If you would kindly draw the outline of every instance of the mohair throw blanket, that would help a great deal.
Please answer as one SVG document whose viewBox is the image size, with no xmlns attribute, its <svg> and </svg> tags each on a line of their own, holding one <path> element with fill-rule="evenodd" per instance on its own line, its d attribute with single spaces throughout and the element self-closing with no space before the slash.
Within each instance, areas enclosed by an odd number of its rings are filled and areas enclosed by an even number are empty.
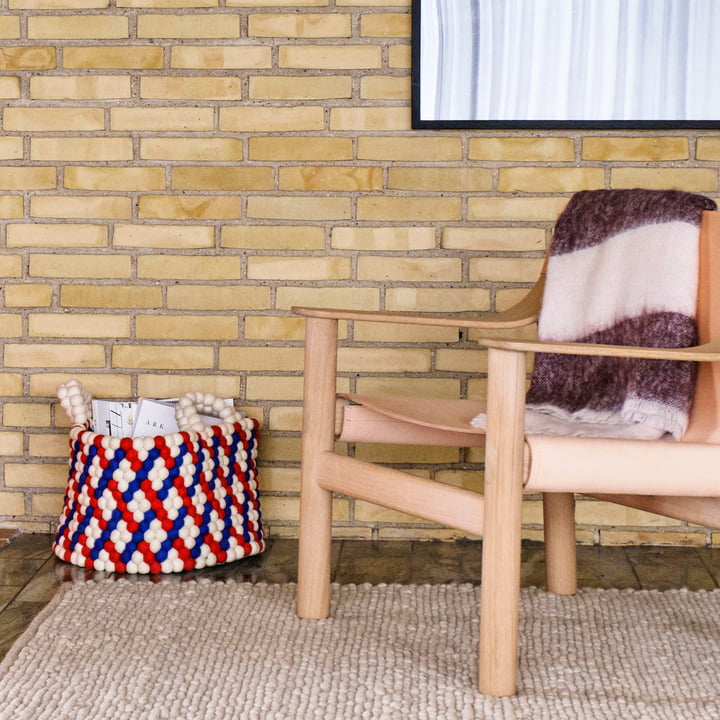
<svg viewBox="0 0 720 720">
<path fill-rule="evenodd" d="M 635 189 L 586 191 L 575 194 L 557 221 L 548 263 L 546 285 L 537 336 L 543 340 L 656 347 L 686 347 L 697 343 L 696 314 L 699 228 L 703 211 L 717 208 L 713 200 L 686 192 Z M 618 437 L 656 439 L 666 435 L 679 439 L 685 431 L 694 394 L 696 364 L 687 362 L 545 354 L 537 354 L 527 399 L 526 432 L 591 437 Z"/>
</svg>

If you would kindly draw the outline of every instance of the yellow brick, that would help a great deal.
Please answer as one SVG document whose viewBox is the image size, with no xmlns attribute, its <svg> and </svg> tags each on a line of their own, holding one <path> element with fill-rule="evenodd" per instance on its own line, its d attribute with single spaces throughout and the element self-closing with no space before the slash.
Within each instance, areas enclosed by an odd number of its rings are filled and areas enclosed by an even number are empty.
<svg viewBox="0 0 720 720">
<path fill-rule="evenodd" d="M 29 463 L 25 464 L 7 463 L 5 467 L 5 487 L 65 488 L 68 472 L 66 464 L 49 464 Z"/>
<path fill-rule="evenodd" d="M 215 161 L 230 162 L 243 160 L 243 145 L 241 140 L 230 138 L 187 138 L 174 137 L 170 138 L 140 138 L 140 158 L 144 160 L 166 160 L 199 162 L 204 161 Z"/>
<path fill-rule="evenodd" d="M 188 310 L 199 310 L 220 311 L 227 310 L 235 312 L 240 308 L 247 310 L 260 310 L 269 308 L 271 302 L 270 289 L 264 287 L 242 286 L 236 284 L 230 285 L 172 285 L 167 288 L 167 309 Z"/>
<path fill-rule="evenodd" d="M 20 337 L 23 335 L 22 322 L 22 318 L 21 316 L 8 313 L 0 313 L 0 337 Z"/>
<path fill-rule="evenodd" d="M 244 338 L 252 340 L 301 341 L 304 337 L 305 322 L 303 318 L 292 317 L 252 316 L 246 316 L 244 326 Z"/>
<path fill-rule="evenodd" d="M 720 138 L 712 136 L 707 137 L 698 137 L 696 145 L 696 156 L 698 160 L 705 161 L 715 161 L 720 160 Z"/>
<path fill-rule="evenodd" d="M 455 249 L 481 251 L 544 251 L 546 246 L 546 230 L 539 228 L 506 227 L 490 228 L 475 228 L 447 227 L 442 230 L 441 247 L 447 249 Z"/>
<path fill-rule="evenodd" d="M 470 279 L 474 281 L 517 282 L 533 282 L 537 280 L 545 259 L 517 258 L 498 258 L 470 258 Z"/>
<path fill-rule="evenodd" d="M 293 305 L 333 308 L 337 307 L 362 310 L 374 310 L 379 309 L 379 291 L 375 288 L 359 288 L 281 287 L 277 289 L 276 308 L 287 310 Z"/>
<path fill-rule="evenodd" d="M 137 315 L 135 334 L 138 339 L 201 340 L 234 340 L 238 338 L 238 317 L 215 315 L 207 315 L 195 316 L 184 314 L 180 316 L 164 314 L 162 316 L 154 315 Z"/>
<path fill-rule="evenodd" d="M 24 217 L 23 199 L 20 195 L 0 195 L 0 219 L 18 219 Z"/>
<path fill-rule="evenodd" d="M 227 0 L 226 5 L 229 7 L 248 7 L 252 8 L 267 7 L 284 7 L 288 6 L 287 0 Z M 311 7 L 326 6 L 329 4 L 329 0 L 293 0 L 292 7 Z"/>
<path fill-rule="evenodd" d="M 252 375 L 247 377 L 246 382 L 246 397 L 249 401 L 268 400 L 281 400 L 285 401 L 302 399 L 302 390 L 303 382 L 302 377 L 296 376 L 268 376 Z"/>
<path fill-rule="evenodd" d="M 262 490 L 270 492 L 295 492 L 299 491 L 299 470 L 295 468 L 263 467 L 262 471 L 261 486 Z"/>
<path fill-rule="evenodd" d="M 0 189 L 7 190 L 39 190 L 52 189 L 56 187 L 57 181 L 56 170 L 52 167 L 38 167 L 2 166 L 0 169 Z"/>
<path fill-rule="evenodd" d="M 187 249 L 200 248 L 210 248 L 214 246 L 214 232 L 212 227 L 208 226 L 175 225 L 117 224 L 114 229 L 113 246 L 148 248 L 183 248 Z"/>
<path fill-rule="evenodd" d="M 50 516 L 53 518 L 57 518 L 61 512 L 63 507 L 64 497 L 64 493 L 34 493 L 31 498 L 31 509 L 33 516 Z"/>
<path fill-rule="evenodd" d="M 189 45 L 172 47 L 170 67 L 177 69 L 266 69 L 272 67 L 272 51 L 271 47 L 249 46 L 205 46 Z"/>
<path fill-rule="evenodd" d="M 218 366 L 220 370 L 246 371 L 251 372 L 264 371 L 268 372 L 279 371 L 297 371 L 302 369 L 304 352 L 302 347 L 289 348 L 285 347 L 230 347 L 226 346 L 220 348 Z"/>
<path fill-rule="evenodd" d="M 258 218 L 284 220 L 317 221 L 324 220 L 348 220 L 351 216 L 351 202 L 349 198 L 343 197 L 297 197 L 288 196 L 284 197 L 276 196 L 268 197 L 252 196 L 248 198 L 247 213 L 248 218 Z"/>
<path fill-rule="evenodd" d="M 436 354 L 435 369 L 442 371 L 457 372 L 483 373 L 487 372 L 487 353 L 476 349 L 466 350 L 442 348 L 438 348 Z"/>
<path fill-rule="evenodd" d="M 115 315 L 94 313 L 90 314 L 75 313 L 71 315 L 52 313 L 36 313 L 30 315 L 28 321 L 28 337 L 64 337 L 101 338 L 106 337 L 117 338 L 130 336 L 130 318 L 126 315 Z"/>
<path fill-rule="evenodd" d="M 22 375 L 18 373 L 4 372 L 0 372 L 0 395 L 5 396 L 20 396 L 24 395 L 23 380 Z M 20 445 L 22 448 L 22 438 L 20 441 Z"/>
<path fill-rule="evenodd" d="M 361 36 L 365 37 L 410 38 L 411 34 L 411 15 L 406 13 L 402 14 L 398 13 L 366 13 L 361 16 Z"/>
<path fill-rule="evenodd" d="M 393 161 L 443 162 L 456 161 L 462 159 L 462 145 L 460 139 L 451 137 L 360 137 L 358 141 L 358 160 L 379 160 L 384 162 Z"/>
<path fill-rule="evenodd" d="M 182 370 L 207 369 L 213 367 L 213 348 L 208 346 L 184 346 L 174 345 L 170 348 L 166 345 L 157 346 L 129 345 L 115 344 L 112 349 L 112 368 L 142 369 L 167 369 Z"/>
<path fill-rule="evenodd" d="M 13 16 L 5 15 L 0 17 L 0 39 L 6 40 L 11 39 L 19 39 L 21 34 L 20 29 L 20 16 Z"/>
<path fill-rule="evenodd" d="M 23 276 L 23 271 L 22 266 L 23 264 L 21 255 L 4 255 L 0 257 L 0 275 L 6 278 Z"/>
<path fill-rule="evenodd" d="M 154 196 L 140 196 L 139 201 L 138 216 L 142 219 L 205 220 L 218 219 L 241 219 L 241 207 L 239 198 L 227 196 L 188 195 L 184 196 L 156 195 Z"/>
<path fill-rule="evenodd" d="M 0 492 L 0 515 L 9 516 L 25 515 L 25 506 L 23 493 L 15 492 Z"/>
<path fill-rule="evenodd" d="M 11 137 L 0 137 L 0 159 L 7 160 L 19 160 L 23 158 L 23 141 L 21 137 Z"/>
<path fill-rule="evenodd" d="M 137 37 L 157 39 L 162 38 L 184 38 L 197 39 L 206 38 L 221 39 L 240 38 L 240 19 L 238 14 L 204 14 L 194 13 L 186 15 L 160 14 L 140 14 L 138 18 Z"/>
<path fill-rule="evenodd" d="M 644 161 L 653 162 L 679 160 L 687 160 L 689 156 L 688 139 L 684 137 L 587 137 L 582 139 L 582 158 L 588 160 L 611 161 Z"/>
<path fill-rule="evenodd" d="M 220 108 L 220 115 L 219 126 L 221 131 L 242 132 L 267 132 L 323 130 L 325 126 L 324 111 L 321 106 L 293 106 L 289 107 L 228 107 Z"/>
<path fill-rule="evenodd" d="M 84 46 L 80 47 L 68 46 L 63 48 L 63 64 L 66 69 L 163 69 L 163 48 L 156 46 L 134 46 L 122 45 L 120 46 Z"/>
<path fill-rule="evenodd" d="M 54 223 L 48 224 L 34 223 L 30 224 L 13 224 L 7 226 L 7 247 L 106 247 L 108 243 L 108 232 L 107 227 L 100 225 Z"/>
<path fill-rule="evenodd" d="M 118 107 L 110 109 L 110 122 L 112 131 L 148 131 L 171 132 L 194 131 L 213 131 L 213 110 L 209 108 L 177 107 L 158 107 L 130 108 Z"/>
<path fill-rule="evenodd" d="M 410 69 L 411 65 L 411 53 L 409 45 L 394 44 L 389 47 L 388 54 L 388 67 L 391 69 Z"/>
<path fill-rule="evenodd" d="M 429 196 L 425 197 L 374 197 L 366 196 L 358 198 L 357 205 L 357 219 L 368 221 L 395 221 L 406 222 L 410 219 L 419 222 L 458 221 L 462 219 L 462 199 L 458 197 Z"/>
<path fill-rule="evenodd" d="M 569 200 L 565 197 L 482 197 L 468 199 L 467 219 L 473 221 L 555 221 Z"/>
<path fill-rule="evenodd" d="M 353 250 L 377 250 L 400 251 L 432 249 L 435 247 L 435 233 L 433 228 L 425 227 L 395 227 L 373 228 L 337 227 L 332 229 L 332 237 L 331 244 L 333 248 Z"/>
<path fill-rule="evenodd" d="M 52 285 L 40 283 L 30 283 L 16 284 L 6 283 L 4 287 L 5 299 L 5 307 L 33 307 L 48 306 L 52 303 L 53 291 Z"/>
<path fill-rule="evenodd" d="M 333 76 L 311 77 L 264 77 L 250 77 L 249 82 L 249 97 L 253 100 L 306 100 L 343 99 L 352 97 L 352 81 L 351 77 Z"/>
<path fill-rule="evenodd" d="M 56 49 L 52 47 L 33 46 L 0 47 L 0 71 L 25 70 L 33 70 L 52 69 L 56 67 Z"/>
<path fill-rule="evenodd" d="M 222 227 L 221 236 L 221 247 L 249 249 L 308 250 L 322 250 L 325 245 L 325 233 L 324 228 L 311 226 L 252 225 L 245 226 L 234 225 Z"/>
<path fill-rule="evenodd" d="M 391 395 L 425 397 L 452 398 L 459 398 L 460 386 L 459 380 L 447 378 L 408 378 L 395 375 L 391 377 L 370 377 L 366 376 L 358 378 L 356 391 L 361 394 L 376 395 Z"/>
<path fill-rule="evenodd" d="M 303 280 L 307 281 L 318 280 L 336 280 L 349 279 L 351 275 L 351 258 L 314 256 L 305 257 L 291 256 L 252 256 L 248 258 L 247 275 L 249 279 Z"/>
<path fill-rule="evenodd" d="M 125 76 L 98 76 L 69 76 L 65 77 L 45 76 L 31 77 L 30 82 L 30 95 L 31 99 L 48 100 L 82 100 L 105 99 L 123 99 L 131 97 L 131 91 L 130 78 Z"/>
<path fill-rule="evenodd" d="M 249 140 L 249 160 L 299 161 L 318 160 L 329 161 L 348 160 L 352 159 L 352 140 L 348 138 L 316 137 L 254 137 Z"/>
<path fill-rule="evenodd" d="M 428 372 L 430 368 L 430 352 L 425 349 L 418 349 L 356 348 L 344 347 L 339 349 L 338 356 L 338 369 L 342 372 Z"/>
<path fill-rule="evenodd" d="M 411 113 L 409 107 L 383 107 L 381 108 L 335 108 L 331 110 L 330 123 L 330 129 L 336 131 L 378 131 L 411 130 Z"/>
<path fill-rule="evenodd" d="M 521 192 L 562 193 L 574 192 L 585 189 L 596 189 L 604 187 L 604 172 L 603 168 L 549 167 L 534 167 L 522 166 L 520 167 L 501 168 L 499 172 L 498 188 L 499 192 Z"/>
<path fill-rule="evenodd" d="M 65 167 L 64 176 L 64 184 L 66 188 L 73 189 L 96 191 L 123 191 L 127 192 L 161 190 L 165 188 L 165 171 L 161 168 L 153 168 L 139 167 L 131 168 L 73 166 Z"/>
<path fill-rule="evenodd" d="M 279 189 L 284 190 L 294 190 L 317 191 L 322 190 L 351 192 L 356 190 L 360 191 L 381 190 L 383 186 L 382 168 L 376 167 L 350 166 L 290 166 L 280 168 L 280 176 Z"/>
<path fill-rule="evenodd" d="M 106 8 L 109 4 L 109 0 L 9 0 L 8 5 L 10 9 L 52 10 L 69 10 L 92 9 Z"/>
<path fill-rule="evenodd" d="M 92 373 L 83 372 L 81 378 L 84 387 L 93 397 L 114 398 L 128 398 L 132 395 L 131 384 L 132 378 L 128 375 L 102 372 Z M 78 377 L 77 372 L 71 370 L 65 373 L 60 372 L 48 373 L 34 373 L 30 379 L 30 395 L 37 397 L 55 397 L 57 385 Z M 56 407 L 56 424 L 63 419 L 67 425 L 70 421 L 64 410 L 57 403 Z"/>
<path fill-rule="evenodd" d="M 600 526 L 650 526 L 663 527 L 680 525 L 680 521 L 667 517 L 610 503 L 585 500 L 581 500 L 576 503 L 575 515 L 577 524 Z"/>
<path fill-rule="evenodd" d="M 30 213 L 32 217 L 79 219 L 129 219 L 132 215 L 132 204 L 130 198 L 118 196 L 79 196 L 75 197 L 65 196 L 36 196 L 31 198 L 30 207 Z"/>
<path fill-rule="evenodd" d="M 411 89 L 410 78 L 406 77 L 380 76 L 368 76 L 361 78 L 360 89 L 360 95 L 362 99 L 379 100 L 409 100 L 411 97 Z"/>
<path fill-rule="evenodd" d="M 393 311 L 449 312 L 486 311 L 490 309 L 490 291 L 483 288 L 453 288 L 455 289 L 402 287 L 403 288 L 388 288 L 386 295 L 386 309 Z"/>
<path fill-rule="evenodd" d="M 274 174 L 272 167 L 248 167 L 204 166 L 192 165 L 190 166 L 178 166 L 172 169 L 172 189 L 179 190 L 239 191 L 260 190 L 271 190 L 274 186 Z"/>
<path fill-rule="evenodd" d="M 474 160 L 505 162 L 565 162 L 574 160 L 574 142 L 571 138 L 533 137 L 490 137 L 488 138 L 471 138 L 469 144 L 469 159 Z"/>
<path fill-rule="evenodd" d="M 18 99 L 21 95 L 21 86 L 19 77 L 7 76 L 2 76 L 0 79 L 0 98 L 9 99 Z M 2 57 L 0 54 L 0 61 L 2 61 Z"/>
<path fill-rule="evenodd" d="M 204 99 L 240 101 L 242 95 L 241 88 L 241 79 L 232 77 L 206 77 L 198 76 L 156 77 L 141 77 L 140 97 L 150 99 L 185 100 Z"/>
<path fill-rule="evenodd" d="M 418 281 L 425 282 L 459 282 L 462 278 L 462 261 L 458 258 L 416 258 L 377 256 L 364 256 L 358 258 L 357 275 L 359 280 L 391 281 L 410 282 Z"/>
<path fill-rule="evenodd" d="M 623 530 L 600 530 L 600 545 L 654 545 L 658 546 L 665 545 L 701 546 L 706 544 L 705 532 L 687 532 Z"/>
<path fill-rule="evenodd" d="M 344 44 L 336 46 L 332 45 L 324 46 L 317 45 L 311 46 L 300 45 L 296 46 L 282 46 L 279 50 L 279 67 L 284 68 L 307 69 L 356 69 L 360 70 L 377 69 L 382 67 L 381 48 L 377 46 Z"/>
<path fill-rule="evenodd" d="M 156 8 L 206 8 L 218 6 L 218 0 L 117 0 L 117 7 Z"/>
<path fill-rule="evenodd" d="M 129 34 L 128 18 L 105 13 L 101 15 L 80 15 L 66 16 L 54 15 L 32 16 L 28 18 L 28 39 L 84 39 L 91 40 L 128 38 Z"/>
<path fill-rule="evenodd" d="M 69 131 L 91 131 L 104 130 L 104 111 L 100 108 L 83 107 L 79 108 L 38 107 L 28 108 L 13 107 L 5 109 L 3 114 L 4 126 L 5 130 L 38 131 L 44 132 Z"/>
<path fill-rule="evenodd" d="M 425 344 L 435 342 L 450 343 L 459 341 L 459 329 L 448 327 L 417 326 L 398 323 L 366 323 L 355 321 L 353 335 L 354 339 L 362 342 L 421 343 Z"/>
<path fill-rule="evenodd" d="M 30 266 L 29 273 L 30 277 L 69 278 L 93 278 L 97 279 L 106 278 L 129 278 L 131 274 L 131 260 L 128 256 L 120 255 L 76 255 L 44 254 L 31 254 L 30 259 Z"/>
<path fill-rule="evenodd" d="M 616 188 L 623 188 L 642 187 L 650 189 L 679 189 L 691 192 L 715 192 L 718 188 L 718 180 L 715 168 L 649 168 L 618 167 L 611 169 L 611 187 Z"/>
<path fill-rule="evenodd" d="M 463 192 L 478 192 L 492 190 L 493 179 L 491 170 L 482 168 L 469 168 L 431 167 L 393 167 L 388 170 L 388 189 Z"/>
<path fill-rule="evenodd" d="M 69 161 L 76 162 L 115 161 L 130 161 L 133 157 L 132 139 L 128 138 L 114 137 L 31 137 L 31 160 L 36 161 Z M 68 166 L 65 171 L 66 175 L 73 166 Z"/>
<path fill-rule="evenodd" d="M 48 404 L 28 403 L 12 403 L 6 402 L 3 406 L 3 425 L 6 427 L 47 427 L 50 423 L 50 408 Z"/>
<path fill-rule="evenodd" d="M 60 292 L 60 303 L 62 307 L 109 308 L 155 308 L 161 306 L 162 300 L 162 291 L 160 287 L 135 285 L 98 285 L 73 283 L 69 285 L 62 285 Z"/>
<path fill-rule="evenodd" d="M 139 278 L 172 279 L 221 280 L 239 279 L 241 274 L 241 262 L 239 257 L 226 257 L 153 255 L 144 255 L 138 258 L 137 274 Z"/>
<path fill-rule="evenodd" d="M 426 446 L 401 446 L 382 444 L 360 444 L 356 450 L 356 457 L 367 462 L 386 464 L 396 463 L 417 465 L 428 464 L 442 464 L 458 462 L 460 451 L 456 448 L 442 448 Z"/>
<path fill-rule="evenodd" d="M 217 374 L 207 375 L 173 375 L 169 373 L 161 374 L 143 374 L 138 376 L 138 392 L 139 396 L 156 397 L 178 397 L 189 391 L 195 391 L 210 392 L 219 397 L 228 398 L 238 397 L 240 390 L 238 377 L 222 376 Z"/>
<path fill-rule="evenodd" d="M 6 344 L 4 351 L 4 367 L 34 368 L 52 368 L 69 367 L 81 369 L 88 367 L 103 367 L 105 363 L 105 350 L 102 345 L 90 344 L 54 344 L 27 343 L 19 345 Z"/>
<path fill-rule="evenodd" d="M 350 37 L 352 33 L 351 18 L 349 14 L 332 13 L 292 14 L 279 13 L 275 14 L 264 14 L 256 13 L 248 16 L 248 36 L 253 37 L 278 37 L 297 38 Z"/>
</svg>

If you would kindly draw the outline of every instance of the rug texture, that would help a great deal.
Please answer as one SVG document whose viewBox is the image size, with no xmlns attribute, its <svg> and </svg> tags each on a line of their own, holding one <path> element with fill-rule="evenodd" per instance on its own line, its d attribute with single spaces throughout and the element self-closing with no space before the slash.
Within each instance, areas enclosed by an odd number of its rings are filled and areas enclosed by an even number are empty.
<svg viewBox="0 0 720 720">
<path fill-rule="evenodd" d="M 485 697 L 475 692 L 479 589 L 469 585 L 406 586 L 392 585 L 333 586 L 333 616 L 325 621 L 300 621 L 294 615 L 295 585 L 163 581 L 157 584 L 120 580 L 77 584 L 64 589 L 15 645 L 0 667 L 0 717 L 4 720 L 278 720 L 303 719 L 493 720 L 634 719 L 700 720 L 720 718 L 720 592 L 583 590 L 575 597 L 561 598 L 533 589 L 522 591 L 521 680 L 518 696 L 500 699 Z"/>
</svg>

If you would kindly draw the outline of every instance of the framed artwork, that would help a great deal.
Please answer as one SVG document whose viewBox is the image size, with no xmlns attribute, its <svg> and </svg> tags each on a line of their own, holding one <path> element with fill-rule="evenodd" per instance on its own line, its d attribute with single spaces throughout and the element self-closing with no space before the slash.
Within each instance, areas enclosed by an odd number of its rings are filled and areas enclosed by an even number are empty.
<svg viewBox="0 0 720 720">
<path fill-rule="evenodd" d="M 720 128 L 720 0 L 413 0 L 412 114 L 414 128 L 607 128 Z"/>
</svg>

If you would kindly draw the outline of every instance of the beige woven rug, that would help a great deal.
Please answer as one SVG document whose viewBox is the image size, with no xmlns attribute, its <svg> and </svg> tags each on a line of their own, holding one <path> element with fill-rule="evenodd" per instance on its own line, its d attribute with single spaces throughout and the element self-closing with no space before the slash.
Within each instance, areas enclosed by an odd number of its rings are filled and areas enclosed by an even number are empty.
<svg viewBox="0 0 720 720">
<path fill-rule="evenodd" d="M 158 584 L 123 580 L 71 585 L 37 619 L 0 666 L 0 717 L 4 720 L 295 720 L 364 720 L 587 719 L 718 720 L 720 712 L 720 592 L 650 592 L 586 590 L 571 598 L 560 598 L 535 590 L 522 591 L 521 687 L 518 697 L 491 699 L 475 693 L 478 589 L 468 585 L 410 586 L 333 586 L 333 619 L 301 622 L 294 615 L 295 586 L 166 581 Z"/>
</svg>

